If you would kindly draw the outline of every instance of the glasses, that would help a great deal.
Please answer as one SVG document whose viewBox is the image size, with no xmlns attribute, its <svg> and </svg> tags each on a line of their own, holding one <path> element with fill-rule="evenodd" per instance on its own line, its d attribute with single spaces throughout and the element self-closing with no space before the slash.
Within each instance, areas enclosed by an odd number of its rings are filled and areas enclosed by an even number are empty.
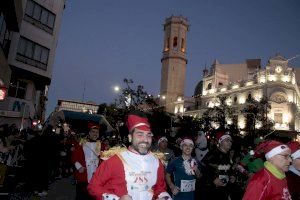
<svg viewBox="0 0 300 200">
<path fill-rule="evenodd" d="M 293 160 L 290 154 L 285 155 L 283 154 L 277 154 L 283 157 L 284 159 L 289 160 L 287 159 L 292 159 Z"/>
</svg>

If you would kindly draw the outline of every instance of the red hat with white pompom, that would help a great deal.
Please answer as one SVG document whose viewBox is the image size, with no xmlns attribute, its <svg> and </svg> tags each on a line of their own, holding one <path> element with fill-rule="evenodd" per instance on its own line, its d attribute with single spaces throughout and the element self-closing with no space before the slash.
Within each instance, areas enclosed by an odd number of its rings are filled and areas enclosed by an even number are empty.
<svg viewBox="0 0 300 200">
<path fill-rule="evenodd" d="M 228 134 L 222 131 L 221 131 L 216 134 L 216 138 L 218 141 L 218 143 L 220 143 L 224 140 L 228 138 L 232 139 L 230 138 L 232 137 Z"/>
<path fill-rule="evenodd" d="M 135 129 L 136 128 L 140 130 L 147 131 L 151 131 L 150 126 L 150 125 L 147 118 L 145 117 L 140 116 L 133 114 L 129 114 L 127 120 L 127 125 L 130 133 L 133 129 Z"/>
<path fill-rule="evenodd" d="M 258 145 L 255 151 L 260 152 L 258 151 L 262 151 L 265 155 L 265 158 L 268 159 L 269 159 L 274 156 L 280 154 L 285 151 L 289 149 L 290 148 L 286 145 L 280 142 L 274 140 L 270 140 L 270 141 L 263 142 Z"/>
<path fill-rule="evenodd" d="M 186 144 L 192 144 L 194 147 L 194 142 L 192 141 L 193 140 L 187 137 L 186 137 L 181 141 L 180 146 L 181 149 L 183 145 Z"/>
</svg>

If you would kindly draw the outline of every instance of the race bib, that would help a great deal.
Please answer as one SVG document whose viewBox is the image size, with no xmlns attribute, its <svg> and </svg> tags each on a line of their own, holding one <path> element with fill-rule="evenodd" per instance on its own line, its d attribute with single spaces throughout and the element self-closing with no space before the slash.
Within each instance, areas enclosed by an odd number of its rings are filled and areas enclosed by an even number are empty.
<svg viewBox="0 0 300 200">
<path fill-rule="evenodd" d="M 99 160 L 97 159 L 91 159 L 86 161 L 88 167 L 89 166 L 98 166 Z"/>
<path fill-rule="evenodd" d="M 194 179 L 192 180 L 181 180 L 181 184 L 180 191 L 183 192 L 188 192 L 195 191 L 195 186 L 196 180 Z"/>
</svg>

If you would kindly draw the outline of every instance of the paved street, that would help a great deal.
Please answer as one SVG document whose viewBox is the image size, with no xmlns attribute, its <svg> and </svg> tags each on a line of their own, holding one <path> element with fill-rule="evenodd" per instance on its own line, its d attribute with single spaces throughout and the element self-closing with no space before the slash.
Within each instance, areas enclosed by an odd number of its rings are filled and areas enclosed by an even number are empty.
<svg viewBox="0 0 300 200">
<path fill-rule="evenodd" d="M 44 197 L 40 197 L 36 195 L 31 194 L 27 192 L 14 193 L 13 196 L 9 197 L 8 193 L 5 191 L 1 191 L 0 194 L 0 199 L 7 200 L 14 200 L 18 199 L 35 200 L 75 200 L 76 187 L 74 183 L 73 177 L 72 176 L 67 178 L 63 178 L 52 183 L 49 187 L 48 195 Z"/>
<path fill-rule="evenodd" d="M 50 185 L 48 193 L 49 194 L 45 197 L 41 198 L 41 200 L 74 200 L 75 198 L 75 191 L 76 189 L 73 178 L 72 176 L 67 178 L 62 178 L 61 180 L 57 180 L 57 181 Z"/>
</svg>

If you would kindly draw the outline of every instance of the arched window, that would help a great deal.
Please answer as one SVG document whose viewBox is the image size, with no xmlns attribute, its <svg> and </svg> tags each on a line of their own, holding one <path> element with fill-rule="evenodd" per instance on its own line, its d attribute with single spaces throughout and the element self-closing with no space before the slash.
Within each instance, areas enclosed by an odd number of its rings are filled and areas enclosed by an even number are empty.
<svg viewBox="0 0 300 200">
<path fill-rule="evenodd" d="M 249 93 L 247 98 L 247 102 L 248 101 L 252 100 L 252 96 L 251 93 Z"/>
<path fill-rule="evenodd" d="M 237 103 L 237 96 L 235 96 L 234 99 L 234 103 Z"/>
<path fill-rule="evenodd" d="M 165 42 L 165 51 L 168 51 L 170 47 L 170 39 L 169 36 Z"/>
<path fill-rule="evenodd" d="M 178 44 L 177 40 L 177 37 L 174 37 L 173 40 L 173 47 L 177 47 L 177 42 Z"/>
<path fill-rule="evenodd" d="M 213 89 L 212 88 L 212 83 L 209 83 L 207 86 L 207 90 Z"/>
<path fill-rule="evenodd" d="M 181 43 L 181 51 L 184 52 L 185 52 L 185 42 L 184 38 L 182 38 Z"/>
</svg>

